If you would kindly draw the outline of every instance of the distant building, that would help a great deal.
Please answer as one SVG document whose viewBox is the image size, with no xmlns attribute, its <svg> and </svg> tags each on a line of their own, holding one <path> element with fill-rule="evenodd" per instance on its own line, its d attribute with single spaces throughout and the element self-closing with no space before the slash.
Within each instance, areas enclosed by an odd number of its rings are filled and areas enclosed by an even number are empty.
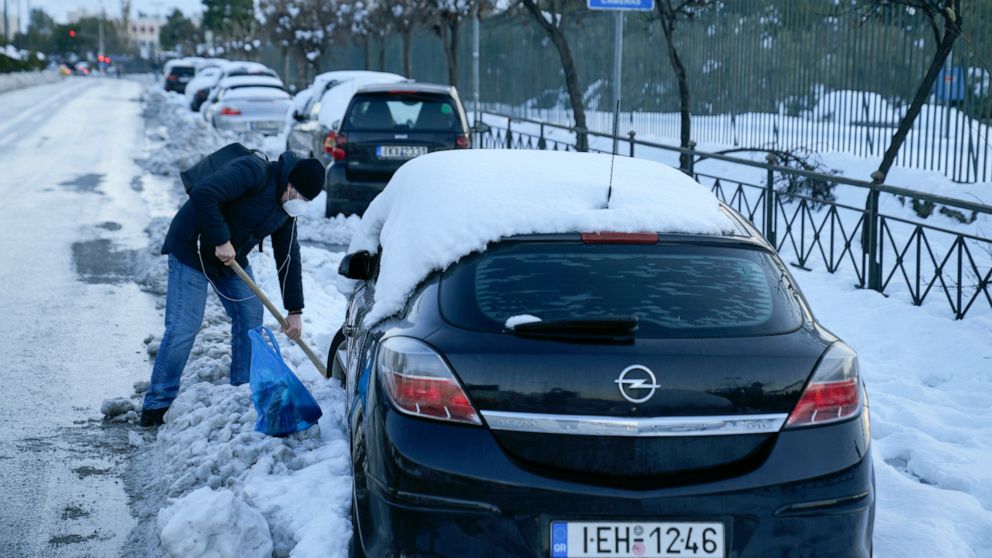
<svg viewBox="0 0 992 558">
<path fill-rule="evenodd" d="M 137 17 L 129 21 L 127 31 L 129 40 L 138 48 L 142 58 L 150 58 L 156 55 L 161 51 L 160 36 L 160 31 L 165 22 L 164 18 L 139 13 Z"/>
</svg>

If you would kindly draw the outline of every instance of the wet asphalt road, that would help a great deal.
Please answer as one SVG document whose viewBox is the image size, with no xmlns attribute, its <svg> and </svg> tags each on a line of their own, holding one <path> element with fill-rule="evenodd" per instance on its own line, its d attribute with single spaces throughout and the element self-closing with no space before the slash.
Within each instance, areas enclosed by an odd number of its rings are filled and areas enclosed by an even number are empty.
<svg viewBox="0 0 992 558">
<path fill-rule="evenodd" d="M 133 161 L 144 137 L 137 98 L 142 88 L 136 83 L 96 79 L 75 79 L 0 95 L 0 341 L 0 557 L 43 556 L 116 556 L 133 523 L 122 477 L 133 449 L 128 436 L 135 427 L 101 421 L 100 404 L 106 398 L 131 395 L 133 382 L 148 378 L 150 367 L 142 339 L 162 327 L 154 299 L 130 281 L 133 252 L 148 244 L 144 231 L 151 210 L 146 195 L 133 186 L 142 174 Z"/>
</svg>

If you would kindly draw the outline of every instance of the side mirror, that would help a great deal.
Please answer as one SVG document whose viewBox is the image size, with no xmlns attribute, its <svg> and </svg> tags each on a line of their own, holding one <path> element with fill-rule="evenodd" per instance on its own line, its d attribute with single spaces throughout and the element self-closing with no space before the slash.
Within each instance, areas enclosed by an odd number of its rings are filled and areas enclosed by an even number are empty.
<svg viewBox="0 0 992 558">
<path fill-rule="evenodd" d="M 346 278 L 358 280 L 369 280 L 372 276 L 372 256 L 366 249 L 343 256 L 337 272 Z"/>
<path fill-rule="evenodd" d="M 487 133 L 491 131 L 491 127 L 487 124 L 483 122 L 475 122 L 470 128 L 471 133 L 482 134 Z"/>
</svg>

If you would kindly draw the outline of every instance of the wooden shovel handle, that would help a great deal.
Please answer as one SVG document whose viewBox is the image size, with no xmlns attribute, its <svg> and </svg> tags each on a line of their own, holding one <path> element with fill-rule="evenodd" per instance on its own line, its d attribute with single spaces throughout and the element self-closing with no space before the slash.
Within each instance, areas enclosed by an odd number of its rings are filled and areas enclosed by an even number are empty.
<svg viewBox="0 0 992 558">
<path fill-rule="evenodd" d="M 278 309 L 264 293 L 247 274 L 237 261 L 232 261 L 230 266 L 235 272 L 247 285 L 276 319 L 283 328 L 287 327 L 287 322 Z M 325 378 L 328 378 L 328 372 L 324 363 L 310 347 L 301 338 L 295 341 L 317 369 Z"/>
</svg>

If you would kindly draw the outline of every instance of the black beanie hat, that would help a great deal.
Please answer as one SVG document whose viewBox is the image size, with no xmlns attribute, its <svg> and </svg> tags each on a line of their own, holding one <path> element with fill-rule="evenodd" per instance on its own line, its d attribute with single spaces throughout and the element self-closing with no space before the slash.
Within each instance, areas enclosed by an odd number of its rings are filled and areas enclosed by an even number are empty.
<svg viewBox="0 0 992 558">
<path fill-rule="evenodd" d="M 298 161 L 289 174 L 288 179 L 293 188 L 309 200 L 316 198 L 323 190 L 325 178 L 325 169 L 318 159 L 309 158 Z"/>
</svg>

